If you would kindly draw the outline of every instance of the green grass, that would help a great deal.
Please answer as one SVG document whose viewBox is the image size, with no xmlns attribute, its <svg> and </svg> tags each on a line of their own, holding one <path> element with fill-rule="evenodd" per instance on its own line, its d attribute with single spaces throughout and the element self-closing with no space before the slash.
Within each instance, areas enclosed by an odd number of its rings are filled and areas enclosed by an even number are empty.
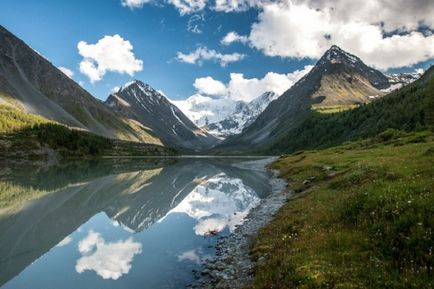
<svg viewBox="0 0 434 289">
<path fill-rule="evenodd" d="M 434 243 L 434 135 L 429 132 L 405 133 L 393 130 L 389 130 L 375 138 L 328 149 L 315 151 L 308 151 L 282 157 L 272 164 L 272 168 L 280 170 L 282 176 L 297 193 L 294 198 L 284 205 L 270 224 L 262 229 L 252 248 L 254 258 L 265 256 L 265 261 L 259 262 L 255 270 L 256 281 L 252 288 L 431 288 L 434 284 L 432 270 L 433 264 L 432 247 Z"/>
<path fill-rule="evenodd" d="M 326 114 L 342 112 L 344 111 L 353 109 L 358 107 L 359 105 L 354 104 L 352 105 L 342 105 L 324 106 L 319 106 L 313 105 L 312 108 L 315 111 Z"/>
</svg>

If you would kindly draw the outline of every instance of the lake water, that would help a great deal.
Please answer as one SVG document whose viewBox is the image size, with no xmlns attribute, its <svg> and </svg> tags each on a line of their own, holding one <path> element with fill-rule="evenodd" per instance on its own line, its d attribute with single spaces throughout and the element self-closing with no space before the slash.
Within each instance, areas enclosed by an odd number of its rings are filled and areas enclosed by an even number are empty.
<svg viewBox="0 0 434 289">
<path fill-rule="evenodd" d="M 246 160 L 224 159 L 177 159 L 127 160 L 121 159 L 80 162 L 44 169 L 0 169 L 0 287 L 4 289 L 125 288 L 182 288 L 195 279 L 192 270 L 199 270 L 204 261 L 215 253 L 214 246 L 219 235 L 227 235 L 242 223 L 248 211 L 259 203 L 261 199 L 272 191 L 271 173 L 254 165 L 246 165 Z"/>
</svg>

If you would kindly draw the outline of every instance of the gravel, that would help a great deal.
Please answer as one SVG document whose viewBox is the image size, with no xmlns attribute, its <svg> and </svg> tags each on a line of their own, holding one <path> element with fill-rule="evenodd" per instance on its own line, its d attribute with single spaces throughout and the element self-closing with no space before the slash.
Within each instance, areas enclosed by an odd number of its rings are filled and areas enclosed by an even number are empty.
<svg viewBox="0 0 434 289">
<path fill-rule="evenodd" d="M 257 235 L 258 231 L 272 220 L 275 214 L 284 203 L 292 196 L 293 192 L 285 190 L 286 183 L 281 179 L 277 178 L 277 172 L 274 172 L 274 177 L 272 180 L 272 193 L 261 201 L 261 203 L 250 211 L 242 225 L 238 226 L 236 230 L 229 236 L 220 236 L 217 242 L 216 249 L 216 254 L 213 258 L 208 260 L 203 267 L 202 271 L 193 272 L 197 281 L 187 285 L 187 288 L 203 288 L 207 289 L 214 288 L 242 288 L 252 283 L 254 279 L 253 272 L 256 262 L 266 261 L 266 256 L 260 256 L 257 261 L 252 260 L 250 254 L 251 245 Z M 260 169 L 264 169 L 265 165 L 274 160 L 274 158 L 263 160 L 246 162 L 241 165 Z"/>
</svg>

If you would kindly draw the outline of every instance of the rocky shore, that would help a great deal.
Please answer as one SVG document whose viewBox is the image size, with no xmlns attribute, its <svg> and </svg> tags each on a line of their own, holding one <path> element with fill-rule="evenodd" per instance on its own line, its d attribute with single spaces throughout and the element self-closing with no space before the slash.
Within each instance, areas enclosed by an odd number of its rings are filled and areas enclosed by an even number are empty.
<svg viewBox="0 0 434 289">
<path fill-rule="evenodd" d="M 203 288 L 207 289 L 238 288 L 242 288 L 253 282 L 253 272 L 256 262 L 260 262 L 265 260 L 268 256 L 261 256 L 256 260 L 252 260 L 250 254 L 251 245 L 260 229 L 266 225 L 272 220 L 274 215 L 285 202 L 292 196 L 292 192 L 285 189 L 285 182 L 277 177 L 277 172 L 274 172 L 275 176 L 272 180 L 272 185 L 273 189 L 271 194 L 261 201 L 259 205 L 250 211 L 243 224 L 238 227 L 231 235 L 223 237 L 219 237 L 216 247 L 216 255 L 205 263 L 202 271 L 194 272 L 197 278 L 196 282 L 188 285 L 187 288 Z M 250 165 L 258 166 L 258 162 Z M 266 163 L 262 163 L 263 169 Z M 271 162 L 268 159 L 267 163 Z"/>
</svg>

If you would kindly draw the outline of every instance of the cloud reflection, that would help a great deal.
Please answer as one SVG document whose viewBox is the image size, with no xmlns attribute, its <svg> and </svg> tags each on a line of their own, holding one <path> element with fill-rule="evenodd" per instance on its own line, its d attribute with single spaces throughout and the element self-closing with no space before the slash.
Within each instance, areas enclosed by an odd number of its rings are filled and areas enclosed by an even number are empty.
<svg viewBox="0 0 434 289">
<path fill-rule="evenodd" d="M 82 256 L 77 262 L 75 268 L 78 273 L 82 273 L 87 270 L 93 270 L 104 279 L 111 279 L 116 280 L 131 270 L 131 263 L 135 255 L 142 252 L 142 246 L 139 242 L 134 242 L 132 238 L 115 242 L 106 242 L 99 233 L 90 230 L 87 236 L 79 242 L 78 249 Z"/>
<path fill-rule="evenodd" d="M 255 207 L 260 202 L 259 198 L 254 190 L 244 185 L 241 179 L 228 177 L 225 173 L 221 173 L 200 184 L 175 208 L 170 213 L 182 212 L 199 221 L 194 228 L 195 233 L 202 236 L 215 232 L 220 232 L 227 227 L 232 232 L 236 227 L 236 225 L 241 224 L 251 208 Z"/>
</svg>

